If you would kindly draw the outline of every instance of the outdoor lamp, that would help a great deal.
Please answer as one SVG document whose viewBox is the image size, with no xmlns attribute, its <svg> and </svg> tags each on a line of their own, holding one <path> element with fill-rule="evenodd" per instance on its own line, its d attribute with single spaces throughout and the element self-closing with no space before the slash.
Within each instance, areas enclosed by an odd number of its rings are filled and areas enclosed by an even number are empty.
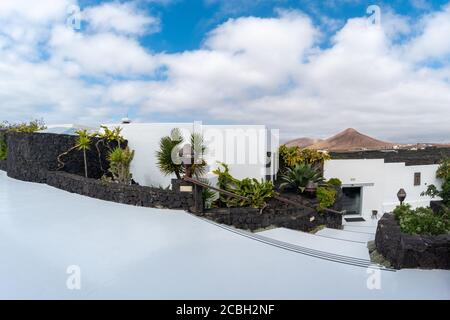
<svg viewBox="0 0 450 320">
<path fill-rule="evenodd" d="M 405 190 L 402 188 L 398 191 L 397 196 L 400 202 L 400 205 L 403 205 L 403 203 L 407 195 Z"/>
</svg>

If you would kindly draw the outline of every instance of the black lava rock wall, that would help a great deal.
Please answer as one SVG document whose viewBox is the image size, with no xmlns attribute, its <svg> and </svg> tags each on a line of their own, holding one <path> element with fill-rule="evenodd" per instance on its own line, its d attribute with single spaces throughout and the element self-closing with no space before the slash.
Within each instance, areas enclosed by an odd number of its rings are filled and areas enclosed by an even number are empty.
<svg viewBox="0 0 450 320">
<path fill-rule="evenodd" d="M 5 171 L 7 171 L 7 161 L 5 160 L 0 160 L 0 170 Z"/>
<path fill-rule="evenodd" d="M 380 220 L 378 224 L 375 242 L 377 250 L 380 253 L 397 269 L 406 268 L 437 269 L 450 269 L 450 234 L 445 234 L 436 236 L 418 235 L 409 235 L 401 232 L 400 226 L 395 218 L 394 214 L 386 213 Z"/>
<path fill-rule="evenodd" d="M 249 230 L 253 231 L 270 227 L 281 227 L 308 232 L 319 226 L 325 225 L 330 228 L 340 229 L 342 226 L 342 215 L 337 213 L 320 213 L 313 209 L 305 208 L 267 208 L 261 213 L 259 209 L 249 208 L 218 208 L 208 210 L 204 213 L 204 217 L 218 223 L 231 225 L 237 228 Z"/>
<path fill-rule="evenodd" d="M 7 168 L 8 176 L 16 179 L 33 182 L 46 183 L 47 172 L 57 170 L 59 166 L 57 161 L 57 157 L 71 148 L 76 145 L 77 136 L 45 133 L 7 133 L 7 139 L 8 149 Z M 95 144 L 99 139 L 93 138 L 90 150 L 87 151 L 88 173 L 89 177 L 97 179 L 103 176 L 104 172 L 108 167 L 108 163 L 106 160 L 107 148 L 102 144 L 99 145 L 100 149 L 101 161 L 99 157 Z M 65 165 L 61 171 L 84 176 L 84 163 L 82 151 L 75 150 L 62 158 Z"/>
<path fill-rule="evenodd" d="M 450 147 L 430 147 L 425 149 L 413 150 L 397 150 L 381 151 L 373 150 L 349 152 L 331 152 L 330 155 L 332 159 L 384 159 L 386 163 L 395 163 L 404 162 L 407 166 L 416 165 L 422 165 L 439 164 L 442 159 L 450 156 Z"/>
<path fill-rule="evenodd" d="M 193 206 L 194 202 L 193 197 L 191 193 L 183 193 L 170 190 L 134 185 L 125 185 L 88 178 L 64 172 L 52 171 L 54 172 L 48 172 L 46 182 L 49 185 L 62 190 L 102 200 L 137 206 L 157 208 L 180 209 L 188 210 Z"/>
</svg>

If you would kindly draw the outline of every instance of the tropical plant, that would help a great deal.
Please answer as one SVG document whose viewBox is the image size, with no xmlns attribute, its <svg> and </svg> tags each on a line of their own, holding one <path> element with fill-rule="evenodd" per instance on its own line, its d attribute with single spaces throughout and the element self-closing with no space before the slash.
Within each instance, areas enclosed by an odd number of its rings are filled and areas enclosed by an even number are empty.
<svg viewBox="0 0 450 320">
<path fill-rule="evenodd" d="M 180 154 L 180 150 L 182 150 L 184 140 L 179 129 L 175 127 L 169 136 L 162 137 L 160 141 L 160 149 L 156 152 L 157 160 L 157 165 L 161 172 L 166 175 L 176 174 L 177 179 L 181 179 L 182 174 L 185 174 L 185 168 L 181 160 L 175 162 L 173 158 L 179 158 Z M 206 145 L 205 147 L 203 136 L 197 133 L 193 133 L 190 137 L 190 146 L 194 156 L 191 165 L 191 176 L 200 177 L 206 172 L 207 163 L 203 160 L 203 156 L 206 151 Z"/>
<path fill-rule="evenodd" d="M 279 150 L 280 168 L 284 169 L 285 168 L 293 168 L 296 164 L 300 162 L 299 151 L 299 147 L 294 146 L 292 147 L 288 147 L 285 145 L 280 145 Z"/>
<path fill-rule="evenodd" d="M 294 168 L 298 164 L 309 164 L 313 166 L 320 166 L 325 161 L 330 159 L 330 156 L 325 152 L 306 148 L 302 149 L 296 146 L 289 147 L 285 145 L 281 145 L 279 148 L 280 167 L 283 171 L 286 168 Z"/>
<path fill-rule="evenodd" d="M 293 168 L 287 168 L 285 173 L 281 177 L 281 181 L 280 188 L 290 189 L 293 190 L 297 190 L 301 193 L 303 193 L 307 187 L 308 183 L 312 183 L 317 184 L 323 182 L 324 180 L 319 171 L 309 164 L 298 164 Z"/>
<path fill-rule="evenodd" d="M 46 129 L 45 123 L 43 119 L 38 119 L 27 122 L 29 123 L 24 122 L 20 123 L 12 124 L 6 121 L 1 124 L 0 127 L 1 129 L 5 129 L 10 132 L 16 132 L 31 133 Z"/>
<path fill-rule="evenodd" d="M 192 165 L 191 171 L 194 176 L 199 177 L 203 176 L 206 172 L 207 164 L 204 158 L 207 149 L 202 135 L 198 133 L 192 133 L 190 139 L 190 145 L 192 146 L 194 157 Z"/>
<path fill-rule="evenodd" d="M 123 148 L 117 147 L 110 151 L 107 158 L 110 164 L 109 172 L 112 174 L 113 180 L 119 183 L 123 184 L 130 185 L 132 180 L 132 175 L 130 172 L 130 165 L 134 157 L 135 152 L 130 150 L 127 146 L 124 150 Z"/>
<path fill-rule="evenodd" d="M 219 167 L 215 170 L 211 171 L 218 176 L 218 187 L 221 189 L 226 190 L 232 188 L 236 188 L 236 183 L 239 181 L 230 175 L 229 171 L 229 167 L 226 163 L 219 162 Z"/>
<path fill-rule="evenodd" d="M 309 164 L 313 166 L 318 166 L 322 165 L 325 161 L 332 159 L 331 158 L 327 152 L 310 149 L 304 148 L 306 149 L 303 149 L 299 150 L 299 162 Z"/>
<path fill-rule="evenodd" d="M 205 208 L 209 209 L 210 208 L 213 206 L 214 200 L 216 200 L 217 196 L 217 193 L 208 188 L 203 188 L 202 191 L 202 195 L 203 201 L 205 205 Z M 204 178 L 199 178 L 199 182 L 200 181 L 210 186 L 211 184 L 209 180 Z"/>
<path fill-rule="evenodd" d="M 233 177 L 229 172 L 229 166 L 224 163 L 219 163 L 221 166 L 212 172 L 218 176 L 218 187 L 223 190 L 228 191 L 247 198 L 247 200 L 221 195 L 220 200 L 228 206 L 242 206 L 240 207 L 250 206 L 256 208 L 261 208 L 265 206 L 267 200 L 274 196 L 274 184 L 270 181 L 259 181 L 255 179 L 246 178 L 241 181 Z"/>
<path fill-rule="evenodd" d="M 400 225 L 402 232 L 414 235 L 414 234 L 421 235 L 437 235 L 450 233 L 450 221 L 448 212 L 441 214 L 436 214 L 429 208 L 420 207 L 413 210 L 409 204 L 398 206 L 394 209 L 394 214 Z"/>
<path fill-rule="evenodd" d="M 247 200 L 232 197 L 227 200 L 227 204 L 230 206 L 239 206 L 241 207 L 250 206 L 254 208 L 262 208 L 266 205 L 266 201 L 274 196 L 274 184 L 270 181 L 259 181 L 256 179 L 246 178 L 241 181 L 237 181 L 235 189 L 229 190 L 236 194 L 247 198 Z"/>
<path fill-rule="evenodd" d="M 442 160 L 440 165 L 436 173 L 436 177 L 442 181 L 442 186 L 440 191 L 434 184 L 430 184 L 425 192 L 422 192 L 422 196 L 426 195 L 433 198 L 438 197 L 442 198 L 442 201 L 445 206 L 450 207 L 450 158 L 446 158 Z"/>
<path fill-rule="evenodd" d="M 91 140 L 91 135 L 86 131 L 88 130 L 80 130 L 76 132 L 78 135 L 75 148 L 83 152 L 84 163 L 85 175 L 86 179 L 88 177 L 88 173 L 87 156 L 87 150 L 91 149 L 90 148 Z"/>
<path fill-rule="evenodd" d="M 450 178 L 450 157 L 447 157 L 441 161 L 440 165 L 436 173 L 436 177 L 443 180 L 449 180 Z"/>
<path fill-rule="evenodd" d="M 342 181 L 340 179 L 336 178 L 332 178 L 327 181 L 327 183 L 330 187 L 331 186 L 339 188 L 342 186 Z"/>
<path fill-rule="evenodd" d="M 124 138 L 121 134 L 123 128 L 117 127 L 111 130 L 106 126 L 101 126 L 101 131 L 97 135 L 98 140 L 95 145 L 97 151 L 99 164 L 101 171 L 105 172 L 102 162 L 102 156 L 101 152 L 100 145 L 101 144 L 106 147 L 108 151 L 112 150 L 111 144 L 115 141 L 120 149 L 122 143 L 126 140 Z"/>
<path fill-rule="evenodd" d="M 316 192 L 316 196 L 319 202 L 318 209 L 318 211 L 324 211 L 324 209 L 332 207 L 335 204 L 337 192 L 333 187 L 320 186 L 322 187 L 318 187 Z"/>
<path fill-rule="evenodd" d="M 4 139 L 0 139 L 0 160 L 6 160 L 7 158 L 7 145 Z"/>
<path fill-rule="evenodd" d="M 174 156 L 178 155 L 180 148 L 181 143 L 184 141 L 181 132 L 178 128 L 174 128 L 171 132 L 170 136 L 166 136 L 161 138 L 159 151 L 156 152 L 157 161 L 157 165 L 161 172 L 166 175 L 170 175 L 175 174 L 177 179 L 181 179 L 181 175 L 183 172 L 183 167 L 180 161 L 178 164 L 173 161 Z"/>
</svg>

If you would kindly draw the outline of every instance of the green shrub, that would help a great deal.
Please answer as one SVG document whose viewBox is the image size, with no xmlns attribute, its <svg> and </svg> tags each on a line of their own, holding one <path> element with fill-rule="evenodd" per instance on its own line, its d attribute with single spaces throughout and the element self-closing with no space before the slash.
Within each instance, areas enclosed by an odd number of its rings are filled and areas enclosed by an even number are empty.
<svg viewBox="0 0 450 320">
<path fill-rule="evenodd" d="M 323 211 L 324 209 L 332 207 L 335 204 L 337 192 L 334 188 L 330 187 L 318 187 L 316 192 L 316 196 L 319 202 L 318 211 Z"/>
<path fill-rule="evenodd" d="M 213 173 L 218 176 L 218 187 L 221 189 L 225 190 L 234 189 L 236 188 L 236 184 L 238 180 L 231 176 L 229 172 L 229 167 L 227 164 L 223 163 L 219 163 L 219 167 L 215 170 L 213 170 Z"/>
<path fill-rule="evenodd" d="M 286 168 L 294 168 L 298 164 L 309 164 L 313 166 L 321 165 L 325 161 L 330 159 L 330 156 L 324 152 L 311 149 L 302 149 L 297 146 L 288 147 L 285 145 L 280 145 L 279 150 L 280 167 L 283 171 Z"/>
<path fill-rule="evenodd" d="M 450 207 L 450 158 L 446 158 L 442 160 L 442 161 L 436 173 L 436 177 L 442 181 L 442 189 L 440 190 L 433 184 L 429 185 L 426 191 L 421 194 L 422 196 L 426 195 L 433 198 L 438 197 L 442 198 L 442 201 L 445 206 Z"/>
<path fill-rule="evenodd" d="M 247 200 L 243 200 L 236 198 L 231 198 L 226 202 L 230 206 L 238 206 L 243 207 L 250 206 L 254 208 L 262 208 L 266 203 L 266 201 L 274 196 L 274 184 L 270 181 L 259 181 L 256 179 L 247 178 L 236 182 L 236 189 L 230 191 L 238 195 L 249 198 Z"/>
<path fill-rule="evenodd" d="M 440 167 L 438 169 L 436 173 L 436 177 L 443 180 L 450 180 L 450 157 L 447 157 L 441 161 Z"/>
<path fill-rule="evenodd" d="M 0 142 L 0 160 L 6 160 L 7 158 L 7 145 L 4 139 L 1 139 Z"/>
<path fill-rule="evenodd" d="M 342 181 L 340 179 L 336 178 L 332 178 L 327 181 L 327 183 L 328 185 L 340 188 L 342 185 Z"/>
<path fill-rule="evenodd" d="M 441 214 L 436 214 L 429 208 L 420 207 L 412 210 L 410 204 L 398 206 L 394 211 L 394 214 L 400 225 L 402 232 L 414 235 L 436 235 L 450 233 L 450 222 L 448 212 L 445 212 Z"/>
<path fill-rule="evenodd" d="M 400 218 L 408 214 L 411 214 L 412 211 L 411 206 L 410 204 L 404 204 L 396 207 L 393 212 L 397 220 L 398 220 L 402 219 Z"/>
<path fill-rule="evenodd" d="M 279 150 L 280 168 L 284 169 L 285 168 L 293 168 L 296 164 L 300 162 L 299 152 L 300 148 L 295 146 L 291 147 L 287 147 L 286 145 L 280 145 Z"/>
<path fill-rule="evenodd" d="M 41 119 L 37 119 L 26 123 L 26 122 L 14 124 L 11 124 L 7 122 L 3 122 L 0 126 L 1 129 L 5 129 L 10 132 L 18 132 L 31 133 L 46 129 L 45 122 Z"/>
<path fill-rule="evenodd" d="M 130 165 L 134 157 L 134 151 L 131 151 L 128 147 L 124 149 L 120 148 L 121 147 L 117 147 L 109 153 L 107 158 L 110 164 L 109 170 L 113 177 L 113 180 L 119 183 L 129 185 L 131 184 L 132 176 L 130 172 Z"/>
<path fill-rule="evenodd" d="M 280 187 L 293 190 L 296 190 L 303 194 L 309 182 L 314 183 L 320 183 L 324 180 L 319 172 L 312 165 L 308 164 L 298 164 L 291 168 L 287 168 L 285 173 L 281 175 L 281 182 Z"/>
<path fill-rule="evenodd" d="M 219 188 L 247 198 L 250 200 L 242 200 L 237 198 L 221 195 L 220 200 L 228 206 L 236 206 L 243 207 L 250 206 L 256 208 L 261 208 L 265 205 L 266 201 L 274 196 L 274 184 L 270 181 L 259 181 L 255 179 L 246 178 L 241 181 L 231 176 L 228 165 L 224 163 L 220 163 L 221 166 L 212 172 L 218 176 L 218 186 Z"/>
</svg>

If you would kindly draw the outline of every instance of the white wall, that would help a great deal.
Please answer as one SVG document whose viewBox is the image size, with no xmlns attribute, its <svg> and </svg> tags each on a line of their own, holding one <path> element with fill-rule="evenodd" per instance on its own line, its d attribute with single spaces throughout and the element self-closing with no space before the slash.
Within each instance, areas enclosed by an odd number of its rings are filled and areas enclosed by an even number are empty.
<svg viewBox="0 0 450 320">
<path fill-rule="evenodd" d="M 399 203 L 397 197 L 397 193 L 401 188 L 405 189 L 407 196 L 405 202 L 410 204 L 414 207 L 424 206 L 428 206 L 431 199 L 425 196 L 420 196 L 421 192 L 425 191 L 430 183 L 440 187 L 440 182 L 435 176 L 438 165 L 407 166 L 403 163 L 384 163 L 384 159 L 353 159 L 349 160 L 330 160 L 325 162 L 324 169 L 324 177 L 327 179 L 334 178 L 339 178 L 345 186 L 362 186 L 362 215 L 369 219 L 373 209 L 381 213 L 392 211 Z M 421 172 L 421 186 L 414 186 L 414 173 Z"/>
<path fill-rule="evenodd" d="M 265 126 L 221 125 L 195 125 L 191 123 L 132 123 L 130 124 L 107 124 L 109 128 L 120 126 L 123 130 L 122 134 L 128 141 L 129 147 L 135 151 L 135 157 L 131 166 L 133 177 L 139 184 L 149 186 L 159 186 L 168 187 L 173 176 L 164 176 L 159 170 L 156 164 L 156 153 L 159 148 L 159 143 L 161 138 L 170 134 L 172 128 L 178 128 L 182 130 L 185 141 L 189 141 L 189 136 L 193 131 L 202 133 L 208 149 L 205 159 L 208 164 L 208 178 L 215 182 L 215 176 L 210 172 L 218 166 L 217 161 L 229 163 L 231 175 L 239 179 L 250 177 L 259 179 L 265 178 L 266 172 L 265 167 L 268 148 L 267 144 L 268 134 Z M 277 170 L 272 167 L 272 171 Z"/>
</svg>

